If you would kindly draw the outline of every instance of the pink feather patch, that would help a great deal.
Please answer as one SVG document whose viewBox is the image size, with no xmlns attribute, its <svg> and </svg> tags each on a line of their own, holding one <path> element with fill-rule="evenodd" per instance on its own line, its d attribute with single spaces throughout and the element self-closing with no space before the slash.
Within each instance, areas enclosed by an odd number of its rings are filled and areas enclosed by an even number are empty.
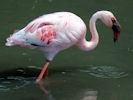
<svg viewBox="0 0 133 100">
<path fill-rule="evenodd" d="M 56 32 L 52 31 L 53 30 L 42 29 L 40 30 L 38 30 L 36 36 L 41 40 L 39 41 L 43 42 L 47 40 L 47 44 L 50 44 L 53 38 L 54 39 L 56 35 Z"/>
</svg>

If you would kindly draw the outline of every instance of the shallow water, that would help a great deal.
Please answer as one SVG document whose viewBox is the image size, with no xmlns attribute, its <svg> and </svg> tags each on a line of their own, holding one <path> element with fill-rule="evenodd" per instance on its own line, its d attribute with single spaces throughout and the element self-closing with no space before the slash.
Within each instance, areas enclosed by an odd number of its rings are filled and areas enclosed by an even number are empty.
<svg viewBox="0 0 133 100">
<path fill-rule="evenodd" d="M 22 69 L 22 68 L 6 71 L 5 73 L 1 73 L 4 77 L 0 77 L 0 94 L 2 99 L 4 100 L 8 100 L 9 97 L 5 97 L 7 94 L 12 95 L 13 100 L 14 99 L 19 100 L 19 98 L 25 98 L 26 100 L 30 99 L 49 100 L 97 100 L 97 98 L 101 99 L 106 98 L 113 100 L 110 98 L 120 98 L 124 95 L 128 95 L 130 98 L 133 95 L 128 92 L 129 91 L 132 90 L 128 87 L 132 86 L 132 82 L 130 85 L 126 80 L 133 76 L 115 67 L 107 66 L 87 66 L 86 69 L 66 70 L 61 71 L 53 70 L 54 72 L 49 71 L 49 76 L 44 80 L 40 81 L 39 85 L 35 83 L 36 75 L 32 73 L 35 71 L 39 72 L 41 70 L 34 68 Z M 112 69 L 110 71 L 105 67 L 111 67 L 108 69 Z M 127 89 L 128 89 L 128 91 L 124 91 Z M 33 95 L 33 96 L 30 95 L 34 94 Z"/>
<path fill-rule="evenodd" d="M 3 72 L 1 73 L 0 82 L 0 92 L 6 92 L 19 89 L 31 84 L 34 84 L 36 77 L 36 75 L 32 73 L 39 71 L 37 72 L 41 71 L 38 69 L 29 67 L 29 68 L 24 69 L 22 68 L 11 70 L 7 71 L 3 73 Z M 92 76 L 95 78 L 99 78 L 104 79 L 102 78 L 112 79 L 128 77 L 128 74 L 125 72 L 121 71 L 113 66 L 88 66 L 88 68 L 86 69 L 77 69 L 74 71 L 66 71 L 64 70 L 63 72 L 59 72 L 59 76 L 65 76 L 70 75 L 70 78 L 75 78 L 75 76 L 81 75 L 82 78 L 84 74 L 87 79 L 88 76 L 88 78 Z M 42 81 L 45 85 L 45 80 L 47 84 L 47 82 L 51 76 L 50 76 L 46 78 L 48 79 L 46 80 L 42 79 L 44 80 Z M 63 82 L 66 81 L 64 77 Z"/>
<path fill-rule="evenodd" d="M 108 1 L 88 0 L 81 1 L 81 0 L 23 0 L 5 0 L 0 2 L 0 20 L 1 18 L 0 25 L 0 63 L 0 100 L 63 100 L 133 100 L 133 67 L 133 61 L 132 63 L 133 55 L 133 46 L 132 21 L 133 15 L 131 12 L 133 0 L 126 1 L 122 0 L 112 0 Z M 112 11 L 116 16 L 122 27 L 120 38 L 117 43 L 113 44 L 112 31 L 106 27 L 98 21 L 97 24 L 97 28 L 100 36 L 100 40 L 99 44 L 96 49 L 90 52 L 83 52 L 75 47 L 65 50 L 58 54 L 49 67 L 49 75 L 47 79 L 42 81 L 38 84 L 35 83 L 36 78 L 40 71 L 40 70 L 44 63 L 44 59 L 43 55 L 39 50 L 33 49 L 34 50 L 24 48 L 16 47 L 5 47 L 5 41 L 8 36 L 16 29 L 20 29 L 32 20 L 43 14 L 59 11 L 70 11 L 75 13 L 80 16 L 85 22 L 88 28 L 88 18 L 90 18 L 93 13 L 99 10 L 103 10 L 103 9 Z M 90 40 L 89 29 L 87 35 L 87 39 Z"/>
<path fill-rule="evenodd" d="M 120 78 L 128 76 L 128 74 L 124 72 L 119 70 L 117 67 L 111 66 L 89 66 L 89 68 L 88 69 L 80 70 L 82 72 L 89 73 L 87 74 L 91 75 L 95 77 L 106 78 Z"/>
</svg>

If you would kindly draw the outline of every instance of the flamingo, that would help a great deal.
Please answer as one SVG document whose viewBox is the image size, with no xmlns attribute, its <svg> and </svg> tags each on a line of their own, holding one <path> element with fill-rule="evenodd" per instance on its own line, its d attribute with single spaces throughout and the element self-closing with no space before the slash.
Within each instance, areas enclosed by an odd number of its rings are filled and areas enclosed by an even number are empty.
<svg viewBox="0 0 133 100">
<path fill-rule="evenodd" d="M 43 51 L 45 56 L 46 60 L 45 64 L 36 80 L 36 82 L 39 82 L 42 78 L 44 74 L 47 70 L 47 68 L 55 56 L 55 55 L 61 51 L 74 45 L 75 45 L 80 49 L 84 51 L 90 51 L 94 49 L 97 45 L 99 41 L 99 36 L 95 24 L 98 19 L 102 21 L 104 24 L 110 28 L 112 28 L 114 34 L 113 35 L 114 41 L 115 43 L 118 38 L 120 33 L 120 25 L 116 18 L 113 14 L 112 12 L 104 10 L 100 11 L 98 11 L 91 16 L 89 23 L 89 27 L 91 34 L 91 40 L 89 41 L 86 40 L 86 26 L 82 19 L 78 16 L 73 13 L 69 12 L 56 12 L 48 14 L 43 15 L 37 18 L 28 24 L 27 26 L 16 32 L 11 35 L 5 40 L 7 41 L 5 45 L 8 46 L 18 46 L 32 48 L 38 48 Z"/>
</svg>

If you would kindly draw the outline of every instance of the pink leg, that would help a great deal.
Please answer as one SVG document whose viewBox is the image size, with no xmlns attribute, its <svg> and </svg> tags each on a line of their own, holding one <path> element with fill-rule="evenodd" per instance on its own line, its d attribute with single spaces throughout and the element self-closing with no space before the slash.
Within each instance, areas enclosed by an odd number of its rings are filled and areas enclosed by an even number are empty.
<svg viewBox="0 0 133 100">
<path fill-rule="evenodd" d="M 46 71 L 49 64 L 49 62 L 46 62 L 46 63 L 42 69 L 36 81 L 37 84 L 42 78 L 45 72 L 46 72 L 48 71 Z M 46 74 L 47 74 L 48 73 L 46 73 Z"/>
</svg>

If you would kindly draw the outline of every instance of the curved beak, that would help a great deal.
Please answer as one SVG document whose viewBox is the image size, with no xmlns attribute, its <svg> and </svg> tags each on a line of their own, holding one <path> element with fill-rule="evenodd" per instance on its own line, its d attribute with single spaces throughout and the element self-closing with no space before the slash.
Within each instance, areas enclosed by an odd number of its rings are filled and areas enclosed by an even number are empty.
<svg viewBox="0 0 133 100">
<path fill-rule="evenodd" d="M 116 20 L 112 20 L 113 24 L 112 27 L 114 34 L 114 42 L 116 42 L 117 41 L 120 34 L 120 31 L 121 27 L 118 21 Z"/>
</svg>

